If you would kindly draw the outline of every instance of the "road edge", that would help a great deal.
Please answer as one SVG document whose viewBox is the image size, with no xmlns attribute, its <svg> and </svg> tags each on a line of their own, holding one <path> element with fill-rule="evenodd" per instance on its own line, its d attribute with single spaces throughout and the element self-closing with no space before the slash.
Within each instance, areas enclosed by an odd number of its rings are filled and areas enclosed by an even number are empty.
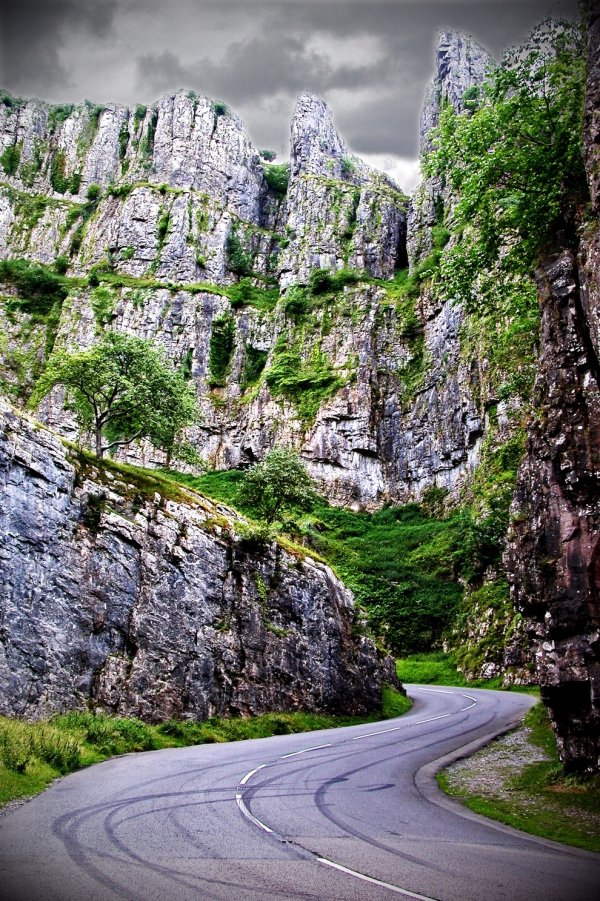
<svg viewBox="0 0 600 901">
<path fill-rule="evenodd" d="M 527 840 L 555 851 L 597 861 L 599 856 L 597 853 L 532 834 L 474 812 L 468 808 L 459 800 L 446 795 L 439 786 L 435 777 L 439 771 L 460 759 L 468 758 L 497 738 L 520 727 L 523 723 L 523 716 L 510 721 L 503 726 L 448 753 L 425 764 L 417 770 L 414 776 L 414 782 L 418 791 L 427 801 L 452 812 L 464 818 L 492 828 L 505 834 Z"/>
</svg>

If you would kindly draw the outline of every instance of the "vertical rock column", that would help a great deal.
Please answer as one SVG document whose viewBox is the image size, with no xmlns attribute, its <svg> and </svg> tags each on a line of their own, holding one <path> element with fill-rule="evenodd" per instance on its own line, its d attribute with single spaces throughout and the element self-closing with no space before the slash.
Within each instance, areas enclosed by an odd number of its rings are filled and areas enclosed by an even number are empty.
<svg viewBox="0 0 600 901">
<path fill-rule="evenodd" d="M 584 135 L 584 153 L 595 221 L 583 229 L 578 260 L 569 249 L 544 262 L 537 275 L 542 314 L 540 365 L 537 386 L 537 412 L 529 435 L 528 452 L 521 468 L 513 512 L 513 522 L 506 560 L 514 601 L 525 616 L 536 647 L 536 660 L 542 695 L 555 728 L 560 756 L 569 770 L 595 772 L 600 768 L 600 364 L 599 360 L 600 316 L 600 197 L 598 177 L 600 157 L 600 15 L 597 8 L 590 12 L 588 24 L 589 56 Z"/>
</svg>

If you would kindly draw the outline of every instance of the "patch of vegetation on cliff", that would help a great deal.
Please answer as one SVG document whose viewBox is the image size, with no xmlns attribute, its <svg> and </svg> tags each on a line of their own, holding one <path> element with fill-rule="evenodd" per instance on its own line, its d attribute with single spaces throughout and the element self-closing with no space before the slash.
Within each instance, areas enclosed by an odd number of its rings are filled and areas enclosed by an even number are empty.
<svg viewBox="0 0 600 901">
<path fill-rule="evenodd" d="M 0 260 L 0 281 L 10 285 L 16 290 L 17 296 L 8 296 L 3 300 L 8 320 L 19 323 L 18 339 L 20 345 L 9 350 L 8 341 L 3 341 L 2 355 L 5 368 L 12 372 L 12 379 L 7 380 L 6 391 L 18 399 L 26 400 L 43 370 L 46 360 L 53 350 L 63 305 L 69 290 L 68 280 L 61 276 L 51 267 L 22 259 Z"/>
<path fill-rule="evenodd" d="M 273 396 L 287 399 L 295 405 L 299 417 L 306 427 L 315 420 L 320 406 L 346 383 L 347 379 L 343 373 L 333 367 L 326 353 L 321 350 L 320 343 L 316 340 L 306 357 L 302 352 L 303 339 L 295 332 L 291 338 L 281 335 L 276 343 L 270 366 L 265 375 L 265 380 Z"/>
<path fill-rule="evenodd" d="M 33 723 L 0 716 L 0 807 L 12 800 L 38 793 L 58 776 L 101 761 L 118 754 L 266 737 L 347 726 L 400 716 L 411 708 L 411 701 L 389 686 L 383 685 L 381 710 L 364 717 L 302 712 L 277 712 L 248 717 L 212 718 L 204 722 L 171 720 L 158 725 L 150 725 L 138 719 L 111 716 L 100 713 L 78 711 L 55 716 L 48 721 Z"/>
<path fill-rule="evenodd" d="M 438 774 L 438 783 L 446 793 L 461 800 L 469 809 L 518 829 L 553 840 L 598 852 L 600 848 L 600 777 L 586 779 L 565 775 L 558 761 L 555 739 L 543 704 L 538 704 L 526 714 L 524 727 L 497 740 L 467 760 L 459 762 Z"/>
<path fill-rule="evenodd" d="M 229 313 L 225 312 L 213 320 L 211 332 L 209 351 L 209 384 L 210 388 L 224 387 L 230 369 L 235 347 L 236 324 L 235 317 Z"/>
<path fill-rule="evenodd" d="M 15 175 L 18 169 L 21 157 L 23 141 L 21 141 L 14 144 L 6 146 L 0 157 L 0 163 L 5 173 L 9 176 Z"/>
<path fill-rule="evenodd" d="M 288 189 L 290 174 L 290 163 L 278 164 L 266 162 L 262 165 L 265 180 L 272 191 L 281 197 L 285 196 Z"/>
<path fill-rule="evenodd" d="M 530 399 L 535 374 L 534 347 L 539 328 L 539 312 L 533 274 L 541 255 L 551 252 L 557 240 L 574 243 L 575 210 L 588 200 L 582 150 L 583 101 L 585 82 L 585 44 L 578 26 L 563 22 L 538 25 L 526 45 L 508 53 L 465 112 L 457 115 L 450 105 L 441 112 L 439 128 L 433 134 L 434 149 L 424 161 L 424 172 L 451 188 L 456 200 L 446 217 L 445 226 L 451 230 L 451 241 L 440 256 L 435 291 L 440 298 L 460 302 L 468 313 L 461 335 L 463 359 L 485 361 L 477 370 L 484 401 L 516 398 L 525 403 Z"/>
</svg>

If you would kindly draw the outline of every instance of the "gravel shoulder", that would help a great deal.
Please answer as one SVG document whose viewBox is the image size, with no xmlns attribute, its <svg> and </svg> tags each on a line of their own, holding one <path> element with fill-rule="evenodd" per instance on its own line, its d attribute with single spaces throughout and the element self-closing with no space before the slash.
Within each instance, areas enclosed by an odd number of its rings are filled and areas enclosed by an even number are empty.
<svg viewBox="0 0 600 901">
<path fill-rule="evenodd" d="M 565 776 L 555 755 L 532 741 L 534 730 L 525 725 L 520 728 L 495 740 L 472 756 L 454 763 L 437 775 L 440 786 L 447 794 L 459 799 L 474 811 L 528 832 L 568 844 L 600 852 L 600 786 L 597 780 L 588 782 Z"/>
</svg>

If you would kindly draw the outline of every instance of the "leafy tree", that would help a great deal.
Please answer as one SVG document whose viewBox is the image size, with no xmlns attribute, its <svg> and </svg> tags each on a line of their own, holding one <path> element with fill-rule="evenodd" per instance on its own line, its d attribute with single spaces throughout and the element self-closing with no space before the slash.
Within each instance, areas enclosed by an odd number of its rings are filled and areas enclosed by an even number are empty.
<svg viewBox="0 0 600 901">
<path fill-rule="evenodd" d="M 194 390 L 181 374 L 173 369 L 151 343 L 135 337 L 109 332 L 90 349 L 71 353 L 60 351 L 51 358 L 44 374 L 36 387 L 32 401 L 36 403 L 56 385 L 64 386 L 82 431 L 93 433 L 96 453 L 100 458 L 106 452 L 144 437 L 169 454 L 177 453 L 177 438 L 182 429 L 199 418 Z"/>
<path fill-rule="evenodd" d="M 275 448 L 267 454 L 263 462 L 255 464 L 245 475 L 239 493 L 241 503 L 246 504 L 269 524 L 273 522 L 285 511 L 310 509 L 315 499 L 314 484 L 303 463 L 293 451 L 283 448 Z"/>
</svg>

